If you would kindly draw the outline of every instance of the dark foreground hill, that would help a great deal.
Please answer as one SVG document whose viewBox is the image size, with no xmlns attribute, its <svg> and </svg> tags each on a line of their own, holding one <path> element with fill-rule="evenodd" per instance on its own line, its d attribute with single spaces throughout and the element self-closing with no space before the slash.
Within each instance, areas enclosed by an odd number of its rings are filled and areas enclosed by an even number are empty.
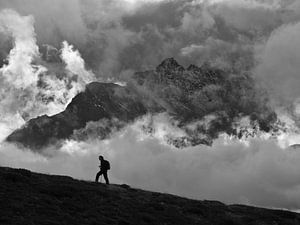
<svg viewBox="0 0 300 225">
<path fill-rule="evenodd" d="M 97 184 L 90 182 L 75 180 L 70 177 L 39 174 L 22 169 L 13 169 L 0 167 L 0 224 L 3 225 L 68 225 L 103 224 L 107 225 L 112 224 L 134 224 L 141 225 L 145 224 L 164 225 L 170 224 L 191 225 L 195 224 L 208 225 L 246 225 L 250 224 L 257 225 L 295 225 L 300 224 L 300 215 L 289 211 L 274 210 L 238 205 L 226 205 L 220 202 L 212 201 L 200 201 L 192 200 L 171 195 L 140 190 L 131 188 L 127 185 L 113 185 L 107 186 L 103 184 Z"/>
</svg>

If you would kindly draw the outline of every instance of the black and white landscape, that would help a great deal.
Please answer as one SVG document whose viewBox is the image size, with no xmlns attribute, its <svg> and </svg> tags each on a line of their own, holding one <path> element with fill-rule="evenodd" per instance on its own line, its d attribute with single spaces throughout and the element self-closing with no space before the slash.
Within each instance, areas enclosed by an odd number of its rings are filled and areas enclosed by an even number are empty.
<svg viewBox="0 0 300 225">
<path fill-rule="evenodd" d="M 133 187 L 173 194 L 200 200 L 204 199 L 217 200 L 229 204 L 239 204 L 296 211 L 300 210 L 300 23 L 300 0 L 42 0 L 0 0 L 0 166 L 23 168 L 42 173 L 65 175 L 84 180 L 93 180 L 98 169 L 98 155 L 104 155 L 111 163 L 110 178 L 112 183 L 127 184 Z"/>
</svg>

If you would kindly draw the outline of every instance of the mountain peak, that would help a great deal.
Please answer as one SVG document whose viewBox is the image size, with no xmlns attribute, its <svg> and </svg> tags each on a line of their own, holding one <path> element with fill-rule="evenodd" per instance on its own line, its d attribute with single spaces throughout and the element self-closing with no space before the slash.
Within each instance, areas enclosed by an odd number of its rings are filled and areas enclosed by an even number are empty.
<svg viewBox="0 0 300 225">
<path fill-rule="evenodd" d="M 185 69 L 180 65 L 179 65 L 177 61 L 173 58 L 168 58 L 164 60 L 163 60 L 161 64 L 156 68 L 156 71 L 159 72 L 167 70 L 174 71 L 182 71 Z"/>
<path fill-rule="evenodd" d="M 188 71 L 198 71 L 201 69 L 199 67 L 193 64 L 190 64 L 187 68 Z"/>
</svg>

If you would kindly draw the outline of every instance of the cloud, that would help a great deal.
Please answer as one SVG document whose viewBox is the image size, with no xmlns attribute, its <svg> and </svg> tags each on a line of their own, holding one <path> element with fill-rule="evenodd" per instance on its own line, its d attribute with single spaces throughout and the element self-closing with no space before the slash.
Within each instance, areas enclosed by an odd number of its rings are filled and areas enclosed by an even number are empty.
<svg viewBox="0 0 300 225">
<path fill-rule="evenodd" d="M 81 52 L 82 57 L 85 61 L 87 67 L 93 71 L 97 77 L 118 77 L 125 71 L 131 70 L 135 71 L 157 65 L 165 58 L 173 56 L 185 64 L 200 64 L 204 62 L 181 54 L 181 49 L 191 45 L 204 46 L 208 38 L 218 39 L 229 43 L 243 39 L 255 42 L 267 37 L 276 28 L 282 24 L 298 20 L 297 1 L 292 0 L 288 1 L 271 0 L 273 1 L 245 0 L 240 1 L 218 0 L 211 1 L 205 0 L 186 1 L 168 0 L 146 1 L 118 0 L 109 1 L 105 0 L 93 0 L 89 1 L 71 0 L 65 1 L 57 0 L 52 1 L 48 0 L 43 1 L 29 0 L 25 6 L 21 0 L 5 1 L 0 2 L 0 8 L 11 8 L 23 15 L 32 15 L 35 19 L 35 30 L 37 34 L 37 42 L 39 46 L 43 44 L 50 44 L 59 49 L 62 41 L 66 40 Z M 215 57 L 213 53 L 208 55 Z M 212 60 L 220 60 L 219 58 Z"/>
<path fill-rule="evenodd" d="M 215 14 L 222 17 L 228 25 L 240 30 L 245 31 L 254 30 L 262 32 L 276 26 L 280 21 L 277 21 L 281 18 L 278 15 L 278 9 L 282 9 L 281 8 L 277 1 L 259 1 L 255 0 L 249 1 L 243 0 L 241 1 L 235 0 L 231 1 L 219 1 L 215 3 L 212 3 L 213 7 L 212 11 Z"/>
<path fill-rule="evenodd" d="M 200 52 L 203 51 L 204 47 L 205 46 L 200 45 L 192 44 L 188 46 L 181 49 L 181 54 L 185 56 L 188 56 L 196 52 Z"/>
<path fill-rule="evenodd" d="M 78 75 L 79 77 L 79 81 L 78 81 L 80 84 L 82 89 L 86 83 L 87 84 L 95 80 L 95 76 L 91 71 L 87 71 L 85 67 L 85 63 L 80 54 L 78 50 L 74 50 L 74 48 L 71 44 L 70 46 L 67 41 L 65 41 L 61 44 L 63 45 L 61 52 L 61 57 L 63 61 L 66 65 L 66 70 L 70 72 L 72 74 Z"/>
<path fill-rule="evenodd" d="M 104 34 L 107 41 L 107 44 L 103 51 L 104 58 L 99 65 L 99 70 L 102 74 L 103 76 L 112 77 L 116 76 L 117 77 L 121 70 L 122 66 L 122 65 L 119 59 L 120 56 L 122 51 L 127 47 L 134 43 L 138 38 L 136 34 L 130 31 L 125 29 L 121 26 L 118 25 L 118 26 L 112 29 L 108 30 L 106 30 L 105 34 Z"/>
<path fill-rule="evenodd" d="M 184 64 L 202 64 L 203 60 L 181 54 L 181 49 L 191 45 L 200 46 L 205 45 L 208 37 L 230 43 L 243 39 L 247 41 L 243 44 L 249 44 L 249 40 L 254 42 L 269 34 L 274 28 L 279 26 L 283 20 L 290 20 L 297 12 L 286 13 L 280 13 L 292 4 L 283 4 L 279 1 L 260 1 L 256 0 L 248 1 L 170 1 L 166 0 L 154 1 L 136 1 L 116 0 L 111 1 L 101 0 L 82 1 L 78 0 L 74 1 L 47 0 L 43 2 L 31 0 L 24 7 L 20 0 L 0 2 L 0 8 L 12 8 L 24 15 L 32 15 L 35 19 L 35 28 L 37 35 L 37 42 L 41 47 L 41 44 L 51 44 L 59 48 L 62 41 L 66 40 L 81 52 L 82 57 L 85 61 L 87 68 L 92 69 L 97 77 L 119 78 L 122 73 L 129 70 L 134 71 L 146 69 L 158 65 L 163 59 L 171 56 L 176 58 Z M 209 54 L 203 58 L 211 57 L 211 61 L 220 61 L 220 57 L 215 58 L 215 54 Z"/>
<path fill-rule="evenodd" d="M 42 1 L 30 0 L 26 1 L 26 5 L 22 0 L 4 0 L 0 2 L 0 9 L 3 9 L 7 8 L 12 9 L 18 12 L 22 15 L 31 15 L 36 19 L 35 28 L 37 35 L 37 39 L 39 44 L 46 44 L 44 43 L 55 45 L 58 47 L 63 40 L 68 40 L 74 43 L 84 43 L 87 30 L 81 16 L 81 8 L 79 0 L 68 0 L 64 1 L 58 0 L 46 0 Z"/>
<path fill-rule="evenodd" d="M 25 123 L 26 120 L 45 114 L 55 114 L 63 110 L 67 104 L 74 96 L 85 88 L 85 84 L 95 79 L 92 72 L 85 70 L 85 64 L 78 51 L 74 50 L 73 47 L 66 42 L 63 43 L 63 47 L 60 56 L 65 65 L 61 67 L 59 73 L 48 64 L 41 59 L 34 29 L 34 18 L 31 16 L 22 16 L 15 11 L 11 10 L 2 10 L 0 13 L 0 31 L 2 31 L 3 35 L 12 37 L 13 47 L 10 51 L 7 57 L 7 63 L 0 68 L 1 91 L 0 92 L 0 112 L 1 116 L 0 123 L 1 128 L 0 133 L 1 141 L 14 129 L 18 128 Z M 9 121 L 15 121 L 13 124 Z"/>
<path fill-rule="evenodd" d="M 253 55 L 254 48 L 252 42 L 246 39 L 241 38 L 234 41 L 235 42 L 230 42 L 215 38 L 209 36 L 201 45 L 193 44 L 189 45 L 181 49 L 181 55 L 185 57 L 193 59 L 196 58 L 198 59 L 198 63 L 202 64 L 208 62 L 212 65 L 221 68 L 225 69 L 234 70 L 234 69 L 240 73 L 244 70 L 251 70 L 254 64 Z"/>
<path fill-rule="evenodd" d="M 31 111 L 34 104 L 33 99 L 35 92 L 30 90 L 38 80 L 38 75 L 46 70 L 43 66 L 33 66 L 32 63 L 36 56 L 37 58 L 39 53 L 36 43 L 35 35 L 33 27 L 33 17 L 29 16 L 23 17 L 12 10 L 1 10 L 0 30 L 6 34 L 12 35 L 14 42 L 14 47 L 10 52 L 8 58 L 8 64 L 3 65 L 0 69 L 1 89 L 1 96 L 0 100 L 1 106 L 1 126 L 5 133 L 11 131 L 11 128 L 7 128 L 4 126 L 11 124 L 13 129 L 20 125 L 20 121 L 19 108 L 21 108 L 25 111 Z M 12 119 L 19 122 L 14 124 L 9 123 L 7 122 Z M 1 138 L 5 135 L 1 131 Z"/>
<path fill-rule="evenodd" d="M 39 54 L 34 31 L 33 24 L 34 20 L 32 16 L 20 17 L 15 11 L 9 10 L 5 10 L 1 12 L 0 28 L 2 28 L 3 32 L 9 33 L 13 36 L 15 45 L 13 49 L 10 52 L 8 59 L 9 63 L 1 68 L 1 72 L 4 77 L 8 82 L 12 84 L 17 88 L 23 87 L 27 87 L 34 83 L 38 81 L 38 75 L 40 72 L 45 70 L 42 66 L 34 68 L 31 64 L 35 57 Z"/>
<path fill-rule="evenodd" d="M 300 57 L 299 41 L 300 27 L 300 23 L 295 23 L 293 24 L 285 25 L 276 30 L 258 52 L 258 56 L 259 64 L 255 73 L 260 80 L 264 82 L 264 86 L 268 89 L 273 97 L 283 102 L 294 102 L 300 95 L 299 89 L 300 79 L 299 75 L 300 69 L 299 63 Z"/>
<path fill-rule="evenodd" d="M 215 21 L 213 17 L 208 11 L 205 6 L 201 9 L 197 8 L 193 9 L 193 7 L 189 12 L 185 12 L 181 22 L 182 22 L 181 28 L 185 31 L 191 32 L 195 33 L 195 34 L 204 29 L 210 29 L 215 25 Z"/>
</svg>

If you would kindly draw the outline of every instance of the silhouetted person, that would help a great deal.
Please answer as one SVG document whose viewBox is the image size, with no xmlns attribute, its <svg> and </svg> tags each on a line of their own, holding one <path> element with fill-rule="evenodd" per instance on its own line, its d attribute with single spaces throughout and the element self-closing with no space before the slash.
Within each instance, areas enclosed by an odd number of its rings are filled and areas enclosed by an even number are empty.
<svg viewBox="0 0 300 225">
<path fill-rule="evenodd" d="M 109 184 L 109 180 L 108 177 L 107 172 L 110 168 L 110 163 L 106 160 L 104 160 L 103 156 L 99 156 L 100 164 L 100 171 L 97 173 L 95 181 L 96 182 L 98 183 L 99 176 L 103 175 L 105 180 L 106 184 Z"/>
</svg>

